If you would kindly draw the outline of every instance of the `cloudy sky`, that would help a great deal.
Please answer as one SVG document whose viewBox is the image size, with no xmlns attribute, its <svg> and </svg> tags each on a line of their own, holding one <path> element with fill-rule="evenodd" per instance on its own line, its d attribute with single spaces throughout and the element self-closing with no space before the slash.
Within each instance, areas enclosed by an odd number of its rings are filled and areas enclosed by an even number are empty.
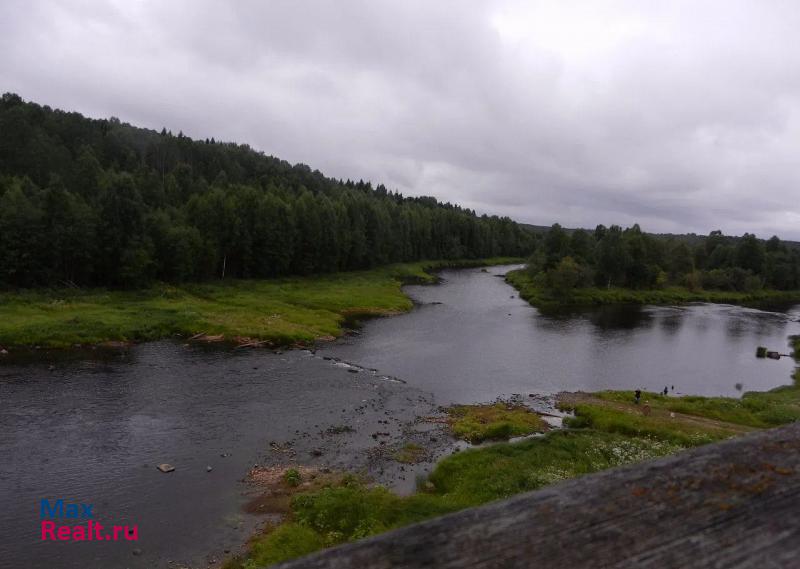
<svg viewBox="0 0 800 569">
<path fill-rule="evenodd" d="M 0 90 L 16 92 L 24 98 L 97 117 L 115 116 L 137 125 L 244 143 L 292 162 L 304 162 L 334 177 L 371 180 L 412 195 L 426 194 L 535 224 L 594 227 L 598 223 L 640 224 L 649 231 L 706 233 L 717 228 L 733 235 L 748 231 L 800 240 L 800 3 L 795 0 L 588 1 L 348 0 L 173 1 L 3 0 L 0 7 Z"/>
</svg>

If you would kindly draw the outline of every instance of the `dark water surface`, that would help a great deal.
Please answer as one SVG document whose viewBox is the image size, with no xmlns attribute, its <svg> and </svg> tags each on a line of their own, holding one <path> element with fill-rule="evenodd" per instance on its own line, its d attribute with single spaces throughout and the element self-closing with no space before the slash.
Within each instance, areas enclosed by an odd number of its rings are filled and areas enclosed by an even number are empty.
<svg viewBox="0 0 800 569">
<path fill-rule="evenodd" d="M 104 358 L 75 357 L 65 360 L 45 353 L 31 363 L 4 363 L 0 372 L 0 568 L 163 567 L 208 567 L 207 554 L 217 558 L 244 541 L 257 520 L 241 511 L 246 486 L 240 482 L 253 464 L 277 460 L 269 444 L 293 442 L 299 462 L 349 468 L 377 444 L 370 434 L 375 429 L 399 432 L 403 423 L 449 402 L 480 402 L 516 393 L 644 387 L 652 390 L 675 384 L 676 392 L 738 396 L 737 382 L 746 390 L 767 389 L 789 382 L 794 362 L 754 359 L 757 344 L 788 353 L 787 336 L 800 333 L 797 308 L 771 312 L 730 306 L 696 305 L 676 308 L 620 307 L 546 317 L 516 297 L 516 292 L 496 276 L 506 269 L 496 267 L 482 270 L 446 271 L 443 285 L 406 288 L 419 304 L 410 314 L 367 322 L 361 334 L 321 349 L 316 356 L 300 350 L 277 355 L 270 352 L 189 347 L 173 342 L 150 343 Z M 43 543 L 40 539 L 39 501 L 43 498 L 92 503 L 100 524 L 139 524 L 140 542 Z M 340 358 L 377 371 L 361 369 L 356 373 L 321 356 Z M 347 435 L 325 435 L 326 429 L 344 424 L 357 427 Z M 175 473 L 161 475 L 154 466 L 165 461 L 178 467 Z M 321 458 L 308 459 L 310 448 L 325 450 Z M 383 376 L 401 377 L 407 384 L 386 380 Z"/>
<path fill-rule="evenodd" d="M 786 357 L 778 361 L 755 359 L 755 348 L 760 345 L 789 354 L 788 335 L 800 334 L 800 309 L 796 306 L 774 312 L 728 305 L 697 304 L 678 307 L 607 306 L 576 313 L 546 316 L 517 297 L 516 291 L 496 275 L 504 274 L 506 267 L 491 267 L 486 273 L 479 269 L 441 272 L 444 283 L 439 286 L 408 286 L 405 290 L 419 305 L 409 314 L 367 322 L 362 335 L 325 350 L 332 354 L 407 380 L 410 384 L 432 392 L 439 403 L 488 401 L 500 395 L 555 392 L 566 390 L 636 389 L 660 390 L 674 384 L 676 393 L 739 396 L 738 383 L 745 390 L 765 390 L 790 382 L 794 361 Z"/>
<path fill-rule="evenodd" d="M 299 350 L 278 355 L 262 350 L 256 351 L 186 347 L 170 341 L 145 344 L 106 360 L 49 361 L 0 368 L 0 568 L 185 567 L 209 567 L 208 560 L 223 558 L 225 548 L 236 552 L 259 520 L 242 511 L 247 486 L 240 482 L 254 464 L 297 461 L 345 469 L 357 467 L 368 449 L 376 444 L 369 435 L 390 412 L 393 421 L 410 420 L 415 413 L 428 414 L 434 406 L 423 394 L 403 384 L 384 380 L 368 372 L 350 373 L 346 367 Z M 94 504 L 95 519 L 105 526 L 135 524 L 139 525 L 139 541 L 60 543 L 40 541 L 40 499 Z M 327 437 L 325 430 L 342 425 L 353 426 L 355 432 Z M 284 447 L 288 441 L 295 446 L 284 455 L 269 448 L 273 441 Z M 167 462 L 177 467 L 174 473 L 162 474 L 154 466 Z M 322 458 L 310 457 L 310 449 L 325 449 Z M 398 430 L 381 424 L 381 431 Z"/>
</svg>

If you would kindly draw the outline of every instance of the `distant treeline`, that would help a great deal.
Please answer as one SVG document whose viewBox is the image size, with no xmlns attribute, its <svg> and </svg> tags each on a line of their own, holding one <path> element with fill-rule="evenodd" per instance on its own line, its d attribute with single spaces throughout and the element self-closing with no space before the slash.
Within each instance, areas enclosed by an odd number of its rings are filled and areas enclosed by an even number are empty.
<svg viewBox="0 0 800 569">
<path fill-rule="evenodd" d="M 747 233 L 741 237 L 724 236 L 721 231 L 713 231 L 706 237 L 690 240 L 680 236 L 656 236 L 644 233 L 637 224 L 625 230 L 615 224 L 608 228 L 600 224 L 593 232 L 580 229 L 567 232 L 556 223 L 540 237 L 529 263 L 529 271 L 539 280 L 539 284 L 556 291 L 593 286 L 613 286 L 641 289 L 658 288 L 669 285 L 685 286 L 690 289 L 709 289 L 750 292 L 764 288 L 780 290 L 800 290 L 800 249 L 790 247 L 775 236 L 765 241 Z"/>
<path fill-rule="evenodd" d="M 508 218 L 478 216 L 472 211 L 428 197 L 409 198 L 370 183 L 330 179 L 302 164 L 293 165 L 238 144 L 193 140 L 185 136 L 133 127 L 118 120 L 96 120 L 23 101 L 18 95 L 4 94 L 0 100 L 0 285 L 22 287 L 80 285 L 136 288 L 155 280 L 171 282 L 194 281 L 223 277 L 252 278 L 361 269 L 392 262 L 501 256 L 525 256 L 532 252 L 533 234 Z"/>
</svg>

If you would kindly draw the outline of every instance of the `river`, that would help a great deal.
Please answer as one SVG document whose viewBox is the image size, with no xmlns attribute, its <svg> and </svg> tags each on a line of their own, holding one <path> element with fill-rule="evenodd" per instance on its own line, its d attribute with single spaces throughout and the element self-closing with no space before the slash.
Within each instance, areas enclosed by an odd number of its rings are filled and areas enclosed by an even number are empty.
<svg viewBox="0 0 800 569">
<path fill-rule="evenodd" d="M 205 567 L 239 547 L 260 520 L 241 511 L 250 491 L 242 480 L 252 465 L 296 462 L 368 471 L 384 482 L 407 492 L 414 478 L 373 455 L 376 431 L 385 431 L 388 446 L 419 436 L 414 419 L 452 402 L 486 402 L 501 396 L 583 389 L 676 387 L 674 393 L 739 396 L 742 390 L 768 389 L 789 382 L 794 363 L 790 359 L 758 360 L 753 355 L 758 344 L 787 353 L 788 336 L 800 333 L 798 308 L 766 311 L 723 305 L 702 304 L 677 307 L 615 307 L 547 316 L 526 304 L 500 277 L 507 268 L 495 267 L 442 272 L 442 285 L 406 287 L 417 306 L 408 314 L 366 322 L 361 332 L 313 352 L 222 349 L 170 341 L 143 344 L 124 351 L 76 353 L 43 352 L 28 361 L 6 360 L 0 371 L 0 568 Z M 139 541 L 57 543 L 40 541 L 40 499 L 94 504 L 95 520 L 105 524 L 139 524 Z M 167 461 L 177 470 L 163 475 L 154 466 Z"/>
<path fill-rule="evenodd" d="M 397 317 L 369 321 L 360 335 L 328 349 L 333 355 L 407 379 L 410 384 L 432 392 L 440 403 L 488 401 L 503 395 L 583 390 L 634 389 L 661 390 L 667 386 L 682 394 L 739 396 L 743 390 L 765 390 L 788 382 L 794 366 L 792 358 L 764 361 L 754 357 L 758 345 L 789 354 L 788 336 L 800 333 L 800 309 L 797 305 L 769 311 L 729 305 L 693 304 L 682 306 L 605 306 L 586 310 L 543 315 L 518 297 L 515 290 L 499 278 L 508 268 L 493 267 L 484 272 L 479 269 L 442 272 L 442 286 L 408 286 L 405 290 L 417 303 L 414 311 Z"/>
</svg>

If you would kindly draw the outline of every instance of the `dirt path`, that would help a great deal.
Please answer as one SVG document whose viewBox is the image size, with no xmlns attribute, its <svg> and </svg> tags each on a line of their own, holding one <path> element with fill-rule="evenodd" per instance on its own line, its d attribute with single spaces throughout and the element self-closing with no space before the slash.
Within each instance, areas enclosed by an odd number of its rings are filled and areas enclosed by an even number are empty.
<svg viewBox="0 0 800 569">
<path fill-rule="evenodd" d="M 650 417 L 666 419 L 682 424 L 688 427 L 695 427 L 705 429 L 713 429 L 730 432 L 732 434 L 742 434 L 758 430 L 755 428 L 710 418 L 670 411 L 666 409 L 650 406 Z M 579 404 L 588 404 L 603 407 L 630 414 L 643 414 L 644 403 L 640 405 L 602 399 L 588 393 L 580 392 L 562 392 L 557 397 L 557 406 L 572 407 Z"/>
</svg>

